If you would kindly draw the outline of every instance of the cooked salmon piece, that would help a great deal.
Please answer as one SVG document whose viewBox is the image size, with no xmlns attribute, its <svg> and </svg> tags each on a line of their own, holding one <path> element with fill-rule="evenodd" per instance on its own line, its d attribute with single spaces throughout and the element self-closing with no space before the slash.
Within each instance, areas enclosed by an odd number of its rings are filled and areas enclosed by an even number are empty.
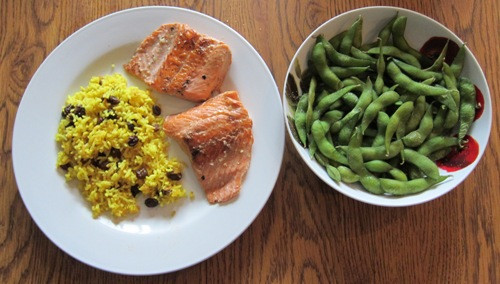
<svg viewBox="0 0 500 284">
<path fill-rule="evenodd" d="M 125 70 L 143 81 L 156 91 L 176 96 L 192 101 L 198 102 L 207 100 L 213 92 L 219 89 L 226 75 L 231 63 L 231 52 L 228 46 L 222 42 L 197 32 L 185 24 L 173 23 L 162 25 L 150 35 L 144 39 L 129 62 L 124 65 Z"/>
<path fill-rule="evenodd" d="M 242 182 L 248 170 L 250 164 L 253 140 L 252 127 L 252 121 L 240 100 L 236 91 L 228 91 L 211 98 L 205 102 L 182 113 L 168 116 L 164 120 L 163 128 L 167 135 L 176 140 L 190 157 L 193 169 L 206 195 L 207 200 L 211 203 L 227 202 L 237 196 L 240 190 Z"/>
</svg>

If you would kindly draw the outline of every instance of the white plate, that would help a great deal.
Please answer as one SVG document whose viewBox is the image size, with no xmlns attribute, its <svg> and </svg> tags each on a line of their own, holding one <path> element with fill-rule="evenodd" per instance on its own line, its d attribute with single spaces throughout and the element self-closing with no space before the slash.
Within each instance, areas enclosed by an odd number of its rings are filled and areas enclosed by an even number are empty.
<svg viewBox="0 0 500 284">
<path fill-rule="evenodd" d="M 302 147 L 296 140 L 292 138 L 293 143 L 300 156 L 315 174 L 331 187 L 351 198 L 370 204 L 391 207 L 407 206 L 419 204 L 433 200 L 447 193 L 459 185 L 475 168 L 485 151 L 491 130 L 492 118 L 492 107 L 490 94 L 487 82 L 479 64 L 470 50 L 467 47 L 466 58 L 462 75 L 469 78 L 482 92 L 485 102 L 484 111 L 481 117 L 473 123 L 469 133 L 479 144 L 479 154 L 472 164 L 458 171 L 452 172 L 440 171 L 442 175 L 451 175 L 447 180 L 421 193 L 399 197 L 387 195 L 375 195 L 370 193 L 357 184 L 337 183 L 328 176 L 325 169 L 318 163 L 310 158 L 308 150 Z M 464 42 L 444 26 L 431 18 L 410 10 L 394 7 L 374 6 L 376 7 L 366 7 L 354 10 L 338 15 L 322 24 L 306 38 L 297 51 L 293 58 L 286 74 L 292 74 L 298 83 L 295 65 L 298 63 L 305 70 L 309 53 L 315 43 L 317 36 L 321 34 L 328 39 L 342 31 L 348 29 L 360 14 L 363 18 L 363 43 L 373 42 L 381 28 L 396 14 L 407 16 L 407 27 L 405 35 L 410 45 L 418 49 L 429 39 L 435 36 L 448 38 L 460 45 Z M 283 96 L 283 105 L 285 116 L 290 115 L 291 111 L 285 96 Z M 290 136 L 292 132 L 287 122 L 287 129 Z M 286 92 L 286 78 L 282 92 Z"/>
<path fill-rule="evenodd" d="M 46 59 L 32 78 L 21 101 L 16 118 L 13 137 L 13 161 L 17 184 L 23 200 L 33 219 L 47 237 L 63 250 L 75 258 L 94 267 L 116 273 L 142 275 L 170 272 L 195 264 L 215 254 L 236 239 L 252 222 L 264 206 L 273 189 L 280 169 L 284 148 L 284 124 L 279 92 L 271 74 L 264 61 L 248 42 L 230 27 L 206 15 L 186 9 L 167 7 L 143 7 L 118 12 L 96 20 L 76 32 L 59 45 Z M 185 172 L 184 184 L 187 189 L 195 192 L 195 200 L 187 199 L 174 208 L 157 208 L 151 209 L 141 206 L 141 215 L 115 224 L 109 217 L 92 218 L 90 209 L 76 188 L 66 183 L 62 174 L 55 167 L 58 148 L 55 137 L 62 107 L 68 94 L 76 92 L 80 86 L 86 86 L 91 76 L 117 72 L 126 75 L 121 66 L 130 58 L 141 41 L 160 25 L 173 22 L 186 23 L 196 30 L 225 42 L 232 50 L 233 61 L 221 90 L 237 90 L 253 121 L 254 142 L 251 163 L 239 197 L 235 201 L 225 205 L 209 205 L 190 167 Z M 165 114 L 183 111 L 194 104 L 164 95 L 155 94 Z M 172 142 L 170 153 L 190 165 L 188 157 L 181 152 L 176 144 Z M 127 75 L 129 84 L 145 89 L 147 85 Z M 177 212 L 173 218 L 170 213 L 173 209 Z"/>
</svg>

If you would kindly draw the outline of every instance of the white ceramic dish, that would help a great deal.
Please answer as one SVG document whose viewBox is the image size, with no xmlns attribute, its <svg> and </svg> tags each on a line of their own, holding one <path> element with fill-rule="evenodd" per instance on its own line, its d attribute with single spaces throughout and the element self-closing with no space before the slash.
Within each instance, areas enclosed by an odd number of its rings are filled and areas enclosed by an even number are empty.
<svg viewBox="0 0 500 284">
<path fill-rule="evenodd" d="M 15 122 L 13 140 L 13 160 L 16 179 L 21 196 L 33 219 L 50 240 L 70 255 L 83 262 L 100 269 L 123 274 L 144 275 L 171 272 L 197 263 L 215 254 L 236 239 L 253 221 L 265 204 L 272 191 L 280 169 L 284 147 L 284 129 L 279 93 L 274 80 L 264 61 L 248 42 L 230 27 L 204 14 L 184 9 L 169 7 L 144 7 L 117 12 L 92 22 L 69 37 L 50 54 L 39 68 L 28 85 L 19 107 Z M 121 66 L 130 58 L 141 41 L 160 25 L 169 22 L 186 23 L 199 32 L 212 36 L 227 43 L 232 50 L 233 62 L 221 90 L 237 90 L 253 121 L 254 142 L 251 164 L 239 197 L 227 205 L 209 205 L 189 166 L 185 171 L 183 180 L 186 188 L 195 192 L 194 201 L 188 198 L 175 207 L 149 209 L 142 205 L 140 216 L 115 223 L 108 217 L 92 218 L 90 209 L 76 188 L 66 183 L 63 174 L 55 168 L 58 147 L 55 137 L 62 107 L 67 95 L 76 92 L 81 85 L 86 86 L 91 76 L 119 72 L 127 77 L 130 85 L 146 88 L 143 83 L 127 75 Z M 192 103 L 168 96 L 156 94 L 164 114 L 176 113 L 191 107 Z M 189 165 L 189 159 L 173 141 L 169 154 L 178 157 Z M 175 217 L 170 216 L 172 209 L 176 211 Z"/>
<path fill-rule="evenodd" d="M 490 133 L 492 120 L 492 113 L 490 93 L 485 77 L 477 61 L 468 48 L 462 75 L 468 77 L 482 92 L 485 102 L 484 111 L 481 117 L 473 123 L 469 133 L 479 144 L 479 154 L 473 163 L 461 170 L 449 173 L 441 170 L 441 174 L 452 175 L 446 181 L 432 188 L 421 193 L 402 197 L 397 197 L 386 195 L 374 195 L 364 190 L 357 184 L 335 183 L 327 174 L 322 166 L 310 158 L 308 150 L 303 148 L 296 140 L 292 138 L 294 146 L 304 161 L 315 174 L 331 187 L 352 198 L 370 204 L 392 207 L 415 205 L 432 200 L 450 191 L 462 182 L 473 170 L 481 158 L 486 148 Z M 307 65 L 308 54 L 315 42 L 315 38 L 321 34 L 328 39 L 351 26 L 360 14 L 363 18 L 363 43 L 375 41 L 377 35 L 380 30 L 397 12 L 401 15 L 407 16 L 407 27 L 405 35 L 410 45 L 418 49 L 429 39 L 435 36 L 448 38 L 460 45 L 464 42 L 443 25 L 428 17 L 413 11 L 394 7 L 367 7 L 350 11 L 337 16 L 324 23 L 308 36 L 302 44 L 291 61 L 287 74 L 292 74 L 298 85 L 299 79 L 296 73 L 296 64 L 305 69 Z M 285 95 L 282 97 L 285 119 L 291 112 Z M 287 123 L 288 134 L 292 137 L 292 133 L 289 124 Z M 286 93 L 286 79 L 283 89 L 283 94 Z"/>
</svg>

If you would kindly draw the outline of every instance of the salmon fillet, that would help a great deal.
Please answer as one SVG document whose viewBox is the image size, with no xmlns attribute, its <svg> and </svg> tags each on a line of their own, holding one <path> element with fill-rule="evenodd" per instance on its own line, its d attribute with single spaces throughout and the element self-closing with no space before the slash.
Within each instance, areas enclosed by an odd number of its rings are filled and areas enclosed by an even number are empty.
<svg viewBox="0 0 500 284">
<path fill-rule="evenodd" d="M 179 114 L 167 116 L 164 121 L 163 128 L 167 135 L 176 140 L 190 157 L 193 169 L 200 183 L 206 194 L 207 200 L 211 203 L 226 202 L 237 196 L 240 190 L 242 182 L 248 170 L 251 158 L 251 150 L 253 142 L 252 123 L 247 111 L 239 100 L 238 93 L 234 91 L 229 91 L 218 95 L 197 106 Z"/>
<path fill-rule="evenodd" d="M 124 67 L 126 71 L 140 79 L 156 91 L 176 96 L 192 101 L 198 102 L 207 100 L 211 95 L 213 91 L 218 90 L 224 79 L 231 63 L 231 51 L 225 43 L 198 33 L 185 24 L 173 23 L 162 25 L 144 40 L 135 52 L 132 58 Z"/>
</svg>

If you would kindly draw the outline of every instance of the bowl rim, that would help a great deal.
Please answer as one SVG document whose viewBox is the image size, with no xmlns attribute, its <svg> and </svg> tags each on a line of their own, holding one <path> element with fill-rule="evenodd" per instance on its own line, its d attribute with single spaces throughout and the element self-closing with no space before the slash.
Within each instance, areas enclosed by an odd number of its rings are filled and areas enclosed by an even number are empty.
<svg viewBox="0 0 500 284">
<path fill-rule="evenodd" d="M 456 186 L 450 186 L 440 194 L 423 199 L 414 200 L 412 197 L 420 193 L 403 196 L 377 195 L 369 193 L 372 197 L 385 197 L 382 199 L 368 199 L 362 196 L 358 195 L 356 190 L 348 191 L 344 190 L 335 182 L 327 176 L 318 174 L 311 164 L 318 162 L 308 157 L 310 160 L 306 160 L 301 153 L 303 148 L 294 138 L 288 121 L 289 107 L 286 95 L 287 80 L 289 75 L 293 76 L 292 72 L 299 53 L 312 37 L 316 36 L 323 28 L 332 22 L 355 13 L 358 13 L 369 10 L 380 10 L 384 11 L 389 10 L 396 12 L 402 12 L 417 17 L 421 17 L 439 27 L 452 36 L 451 40 L 455 41 L 458 45 L 465 42 L 446 26 L 434 19 L 421 13 L 409 9 L 393 6 L 368 6 L 346 11 L 331 18 L 322 23 L 316 28 L 305 38 L 297 49 L 291 60 L 284 79 L 282 93 L 282 99 L 283 111 L 287 132 L 297 153 L 311 171 L 327 185 L 343 195 L 364 203 L 385 207 L 404 207 L 417 205 L 429 202 L 448 193 L 465 181 L 470 174 L 474 171 L 486 151 L 491 133 L 492 123 L 492 119 L 491 115 L 486 117 L 487 133 L 484 149 L 479 151 L 478 155 L 475 161 L 471 163 L 472 169 L 462 177 Z M 468 46 L 466 46 L 468 55 L 469 53 L 474 65 L 478 67 L 481 72 L 479 75 L 485 86 L 481 91 L 485 100 L 484 111 L 488 110 L 492 114 L 491 95 L 484 71 L 476 58 Z M 350 187 L 353 185 L 342 183 Z M 398 202 L 393 202 L 393 200 L 398 200 Z"/>
</svg>

